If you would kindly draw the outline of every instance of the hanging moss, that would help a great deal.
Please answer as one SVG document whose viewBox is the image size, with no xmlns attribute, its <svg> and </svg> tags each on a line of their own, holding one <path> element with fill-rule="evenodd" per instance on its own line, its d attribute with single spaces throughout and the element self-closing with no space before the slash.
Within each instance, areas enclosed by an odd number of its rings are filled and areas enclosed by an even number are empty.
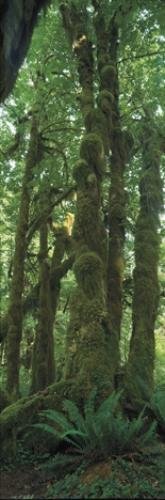
<svg viewBox="0 0 165 500">
<path fill-rule="evenodd" d="M 92 132 L 95 133 L 100 136 L 101 139 L 103 144 L 105 153 L 108 154 L 110 146 L 110 140 L 109 133 L 107 129 L 107 119 L 101 109 L 93 109 L 88 112 L 85 118 L 85 123 L 86 129 L 89 134 L 92 130 Z"/>
<path fill-rule="evenodd" d="M 79 160 L 78 160 L 74 168 L 73 173 L 73 177 L 75 180 L 79 188 L 85 188 L 86 186 L 86 181 L 88 176 L 91 172 L 92 171 L 90 165 L 85 160 L 81 159 Z"/>
<path fill-rule="evenodd" d="M 111 116 L 112 110 L 112 105 L 114 101 L 114 97 L 112 93 L 107 90 L 101 90 L 98 96 L 98 105 L 104 113 L 106 113 L 108 116 L 108 118 L 110 114 Z"/>
<path fill-rule="evenodd" d="M 84 159 L 90 164 L 90 162 L 95 172 L 98 177 L 102 177 L 104 170 L 104 153 L 103 144 L 101 139 L 98 134 L 94 133 L 90 133 L 85 135 L 80 147 L 80 156 Z"/>
<path fill-rule="evenodd" d="M 80 103 L 80 107 L 83 114 L 85 120 L 87 114 L 93 109 L 93 94 L 91 94 L 91 92 L 90 88 L 87 87 L 84 91 L 81 96 L 78 97 L 78 99 Z"/>
<path fill-rule="evenodd" d="M 103 89 L 107 89 L 109 91 L 112 85 L 112 80 L 113 82 L 116 77 L 116 70 L 115 66 L 109 65 L 109 64 L 107 65 L 102 67 L 101 72 L 100 70 L 100 75 L 101 85 Z"/>
<path fill-rule="evenodd" d="M 100 74 L 102 69 L 108 65 L 109 59 L 109 55 L 108 57 L 106 53 L 101 53 L 103 54 L 100 54 L 97 60 L 99 74 Z"/>
<path fill-rule="evenodd" d="M 80 104 L 84 119 L 87 132 L 82 141 L 80 148 L 81 163 L 77 164 L 74 173 L 77 184 L 77 207 L 73 232 L 73 239 L 75 251 L 75 274 L 78 283 L 70 302 L 70 320 L 67 335 L 65 378 L 77 376 L 77 386 L 82 393 L 87 396 L 94 384 L 100 389 L 102 384 L 112 390 L 114 379 L 114 366 L 110 359 L 110 351 L 107 347 L 110 338 L 107 336 L 106 285 L 107 246 L 107 238 L 101 215 L 101 184 L 104 172 L 105 160 L 105 153 L 109 154 L 110 142 L 110 117 L 99 108 L 95 109 L 91 97 L 93 90 L 93 59 L 87 58 L 88 44 L 87 46 L 88 37 L 82 40 L 76 36 L 76 53 L 78 64 L 79 81 L 82 87 L 82 94 L 80 98 Z M 108 46 L 108 32 L 106 37 L 99 36 L 99 51 L 103 54 L 105 46 Z M 69 15 L 67 22 L 68 29 L 73 31 L 73 17 Z M 102 99 L 107 99 L 105 105 L 109 106 L 110 96 L 105 93 Z M 72 13 L 75 9 L 77 23 L 79 9 L 73 4 Z M 98 31 L 102 25 L 102 32 L 104 27 L 104 20 L 102 16 Z M 90 52 L 93 44 L 90 44 Z M 107 64 L 107 58 L 103 64 Z"/>
<path fill-rule="evenodd" d="M 102 222 L 101 216 L 98 210 L 98 205 L 97 207 L 98 199 L 98 191 L 93 196 L 93 192 L 89 193 L 92 197 L 90 199 L 88 194 L 79 194 L 79 198 L 78 202 L 77 213 L 73 230 L 73 238 L 78 244 L 79 250 L 84 243 L 90 250 L 96 252 L 100 256 L 104 263 L 106 263 L 107 247 L 107 236 L 104 228 Z"/>
<path fill-rule="evenodd" d="M 81 157 L 87 161 L 94 161 L 98 158 L 96 157 L 102 157 L 103 155 L 103 147 L 102 142 L 98 134 L 94 133 L 91 132 L 91 133 L 85 135 L 82 141 L 80 148 L 80 153 Z"/>
<path fill-rule="evenodd" d="M 74 265 L 74 270 L 77 281 L 83 291 L 89 298 L 97 294 L 98 290 L 97 290 L 99 285 L 100 288 L 100 285 L 102 277 L 102 264 L 101 260 L 97 254 L 93 252 L 86 252 L 81 255 L 76 261 Z"/>
</svg>

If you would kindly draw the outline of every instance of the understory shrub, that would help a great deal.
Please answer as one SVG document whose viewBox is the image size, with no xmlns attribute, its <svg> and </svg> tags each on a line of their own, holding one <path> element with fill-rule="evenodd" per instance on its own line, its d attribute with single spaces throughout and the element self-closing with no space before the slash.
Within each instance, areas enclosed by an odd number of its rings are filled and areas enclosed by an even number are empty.
<svg viewBox="0 0 165 500">
<path fill-rule="evenodd" d="M 43 421 L 32 426 L 50 435 L 55 439 L 56 443 L 65 443 L 65 447 L 68 447 L 68 452 L 80 454 L 81 456 L 90 457 L 95 460 L 106 457 L 110 455 L 116 455 L 137 450 L 151 443 L 156 436 L 156 421 L 152 422 L 150 425 L 146 425 L 146 418 L 144 415 L 145 407 L 138 417 L 130 420 L 123 415 L 120 406 L 121 391 L 117 393 L 114 392 L 103 401 L 98 408 L 95 407 L 96 397 L 96 392 L 94 389 L 84 407 L 83 414 L 72 400 L 65 399 L 63 403 L 63 413 L 55 410 L 43 410 L 40 414 Z"/>
</svg>

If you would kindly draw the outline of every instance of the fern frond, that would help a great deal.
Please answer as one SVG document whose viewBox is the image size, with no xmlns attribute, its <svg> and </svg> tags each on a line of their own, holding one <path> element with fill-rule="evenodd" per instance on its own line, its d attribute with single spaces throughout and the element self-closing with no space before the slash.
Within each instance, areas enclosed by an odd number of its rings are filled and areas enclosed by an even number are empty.
<svg viewBox="0 0 165 500">
<path fill-rule="evenodd" d="M 71 422 L 65 417 L 63 413 L 56 410 L 42 410 L 44 411 L 40 412 L 40 416 L 45 417 L 52 421 L 54 424 L 58 424 L 62 429 L 68 430 L 68 428 L 73 428 L 73 426 Z"/>
<path fill-rule="evenodd" d="M 35 423 L 37 424 L 33 424 L 31 427 L 37 428 L 49 434 L 53 435 L 53 437 L 58 438 L 56 437 L 60 438 L 60 433 L 57 432 L 54 427 L 51 426 L 45 423 L 41 424 L 43 423 Z"/>
<path fill-rule="evenodd" d="M 69 421 L 70 421 L 75 424 L 76 428 L 84 432 L 86 431 L 86 428 L 84 419 L 79 409 L 75 403 L 71 400 L 65 399 L 63 403 L 63 405 L 64 411 L 68 413 L 68 415 Z"/>
<path fill-rule="evenodd" d="M 156 439 L 156 435 L 157 423 L 155 420 L 150 426 L 148 430 L 141 436 L 140 435 L 141 444 L 145 446 L 154 442 L 152 441 Z"/>
<path fill-rule="evenodd" d="M 121 395 L 123 391 L 119 391 L 118 393 L 114 392 L 110 395 L 102 402 L 97 411 L 97 415 L 101 417 L 102 413 L 105 414 L 110 413 L 108 414 L 113 414 L 117 409 Z"/>
<path fill-rule="evenodd" d="M 153 422 L 146 432 L 144 425 L 146 422 L 144 414 L 146 406 L 142 410 L 138 417 L 130 421 L 121 413 L 119 406 L 119 401 L 123 391 L 116 393 L 114 392 L 103 401 L 97 410 L 95 408 L 96 388 L 91 393 L 89 399 L 86 401 L 84 409 L 84 416 L 81 414 L 79 409 L 73 401 L 65 399 L 62 406 L 68 415 L 68 419 L 63 413 L 53 410 L 43 410 L 40 415 L 52 421 L 52 426 L 45 423 L 36 424 L 33 426 L 47 432 L 55 437 L 55 439 L 67 442 L 68 444 L 72 446 L 76 453 L 89 455 L 94 453 L 96 457 L 105 457 L 111 454 L 116 454 L 131 451 L 150 444 L 156 436 L 156 422 Z"/>
</svg>

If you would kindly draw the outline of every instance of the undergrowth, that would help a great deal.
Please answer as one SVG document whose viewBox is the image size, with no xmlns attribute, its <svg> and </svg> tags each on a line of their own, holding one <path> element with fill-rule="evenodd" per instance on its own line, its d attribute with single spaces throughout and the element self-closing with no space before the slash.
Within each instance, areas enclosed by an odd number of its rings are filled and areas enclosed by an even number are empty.
<svg viewBox="0 0 165 500">
<path fill-rule="evenodd" d="M 142 454 L 137 457 L 131 456 L 126 459 L 117 457 L 116 459 L 109 458 L 108 460 L 90 466 L 84 463 L 77 467 L 75 472 L 67 473 L 61 478 L 53 483 L 48 490 L 48 498 L 158 498 L 163 499 L 165 491 L 164 476 L 164 461 L 162 456 L 162 461 L 158 457 L 159 449 L 153 458 L 151 453 L 149 460 L 147 455 Z"/>
<path fill-rule="evenodd" d="M 75 453 L 87 458 L 91 457 L 92 461 L 112 455 L 118 455 L 136 450 L 146 446 L 156 439 L 156 421 L 147 426 L 147 420 L 144 415 L 145 407 L 138 417 L 131 420 L 125 417 L 120 409 L 120 404 L 121 392 L 112 394 L 103 401 L 98 408 L 95 407 L 96 395 L 96 391 L 93 390 L 89 398 L 84 407 L 83 414 L 73 401 L 65 399 L 63 403 L 63 413 L 55 410 L 45 410 L 40 413 L 41 419 L 47 420 L 32 426 L 52 436 L 56 442 L 62 442 L 68 445 L 71 453 Z"/>
</svg>

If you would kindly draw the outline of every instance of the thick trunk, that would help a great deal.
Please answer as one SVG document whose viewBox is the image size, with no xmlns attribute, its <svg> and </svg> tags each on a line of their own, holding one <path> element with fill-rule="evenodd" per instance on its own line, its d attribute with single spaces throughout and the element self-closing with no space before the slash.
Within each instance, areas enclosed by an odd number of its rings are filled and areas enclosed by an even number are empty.
<svg viewBox="0 0 165 500">
<path fill-rule="evenodd" d="M 33 117 L 30 142 L 25 168 L 18 219 L 15 244 L 15 250 L 13 260 L 13 274 L 11 286 L 9 311 L 8 312 L 8 324 L 7 347 L 7 391 L 13 399 L 18 397 L 19 391 L 19 368 L 20 346 L 22 331 L 22 297 L 24 282 L 24 268 L 26 249 L 26 235 L 28 227 L 30 199 L 30 182 L 32 178 L 34 165 L 37 163 L 38 149 L 38 136 L 35 118 Z"/>
<path fill-rule="evenodd" d="M 135 259 L 133 301 L 133 328 L 128 362 L 125 381 L 127 402 L 136 408 L 142 406 L 145 402 L 149 400 L 152 394 L 154 383 L 154 371 L 155 349 L 154 329 L 158 306 L 159 296 L 158 270 L 159 248 L 159 213 L 162 203 L 162 190 L 159 167 L 160 159 L 160 155 L 158 139 L 154 130 L 151 122 L 147 120 L 143 127 L 143 132 L 142 141 L 143 145 L 142 162 L 142 168 L 140 184 L 140 209 L 136 224 L 135 243 Z"/>
<path fill-rule="evenodd" d="M 44 7 L 49 4 L 49 0 L 19 0 L 16 2 L 12 0 L 0 0 L 0 102 L 4 100 L 12 90 L 17 77 L 18 71 L 23 61 L 29 47 L 34 27 L 37 21 L 38 12 Z"/>
<path fill-rule="evenodd" d="M 37 392 L 38 390 L 42 390 L 55 380 L 55 369 L 54 352 L 53 323 L 53 314 L 50 293 L 50 265 L 48 259 L 48 228 L 46 220 L 44 220 L 41 225 L 40 230 L 40 251 L 39 255 L 40 269 L 40 280 L 39 303 L 39 317 L 33 354 L 32 369 L 32 385 L 31 392 Z"/>
<path fill-rule="evenodd" d="M 123 252 L 125 235 L 125 202 L 124 175 L 127 158 L 125 140 L 121 125 L 119 106 L 119 89 L 117 60 L 118 40 L 118 28 L 114 15 L 108 27 L 100 2 L 93 0 L 96 15 L 94 21 L 97 40 L 97 61 L 100 84 L 100 91 L 98 101 L 98 105 L 105 118 L 104 135 L 104 144 L 105 150 L 110 159 L 110 179 L 109 202 L 108 224 L 109 228 L 108 253 L 107 290 L 107 304 L 109 315 L 109 331 L 111 347 L 114 363 L 114 371 L 118 370 L 120 358 L 119 344 L 121 331 L 122 309 L 122 292 L 123 282 L 124 260 Z"/>
<path fill-rule="evenodd" d="M 39 414 L 42 409 L 52 408 L 62 410 L 62 405 L 64 398 L 74 399 L 78 403 L 80 402 L 81 396 L 76 390 L 73 379 L 71 381 L 55 383 L 44 390 L 37 393 L 30 397 L 22 398 L 13 404 L 5 408 L 0 415 L 1 448 L 1 453 L 3 457 L 10 457 L 15 454 L 17 447 L 17 436 L 19 436 L 21 431 L 24 432 L 27 426 L 39 421 Z"/>
<path fill-rule="evenodd" d="M 105 149 L 104 137 L 106 133 L 105 125 L 105 118 L 100 108 L 94 108 L 93 78 L 94 66 L 92 44 L 86 32 L 86 14 L 83 8 L 79 10 L 72 3 L 70 8 L 67 4 L 63 3 L 61 8 L 64 26 L 76 54 L 79 79 L 82 91 L 80 98 L 81 109 L 85 122 L 87 133 L 82 141 L 80 149 L 80 158 L 74 170 L 74 177 L 77 183 L 77 209 L 73 233 L 75 248 L 75 261 L 74 268 L 77 284 L 71 299 L 71 311 L 70 322 L 67 334 L 65 378 L 74 378 L 78 373 L 77 384 L 84 400 L 91 388 L 95 386 L 102 392 L 112 390 L 114 379 L 113 362 L 110 356 L 106 307 L 106 275 L 107 253 L 107 241 L 101 215 L 101 186 L 105 163 L 104 153 Z"/>
</svg>

